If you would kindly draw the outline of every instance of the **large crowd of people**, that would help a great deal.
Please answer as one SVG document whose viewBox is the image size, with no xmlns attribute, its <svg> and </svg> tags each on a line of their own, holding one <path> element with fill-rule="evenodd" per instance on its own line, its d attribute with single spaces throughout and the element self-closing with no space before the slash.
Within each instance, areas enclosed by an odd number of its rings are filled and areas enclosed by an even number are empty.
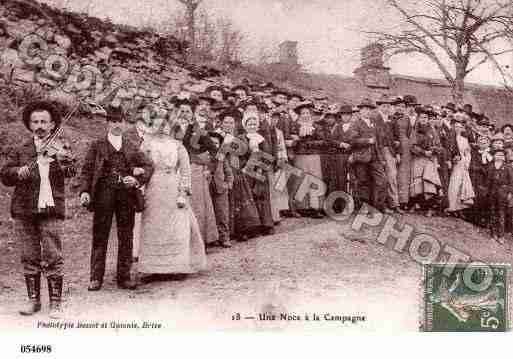
<svg viewBox="0 0 513 359">
<path fill-rule="evenodd" d="M 459 107 L 452 103 L 433 105 L 420 104 L 413 95 L 391 96 L 384 94 L 375 100 L 364 98 L 357 104 L 330 104 L 327 98 L 307 98 L 269 83 L 253 84 L 246 80 L 232 88 L 220 85 L 209 86 L 202 94 L 181 93 L 169 99 L 141 107 L 135 116 L 129 116 L 120 108 L 99 108 L 93 115 L 107 119 L 105 135 L 90 145 L 82 169 L 76 169 L 68 146 L 63 146 L 49 155 L 47 150 L 48 140 L 61 125 L 61 116 L 50 103 L 36 102 L 24 108 L 23 121 L 32 134 L 27 143 L 11 151 L 1 171 L 2 183 L 15 187 L 11 212 L 22 249 L 22 260 L 30 305 L 19 312 L 28 316 L 40 310 L 40 276 L 45 271 L 49 280 L 51 314 L 59 317 L 62 288 L 62 221 L 64 217 L 64 177 L 80 176 L 80 203 L 93 212 L 90 291 L 100 290 L 104 281 L 107 245 L 114 215 L 117 223 L 118 242 L 117 281 L 120 288 L 132 289 L 138 286 L 130 271 L 134 259 L 143 282 L 162 275 L 182 275 L 206 269 L 206 248 L 213 246 L 230 247 L 236 242 L 272 234 L 284 217 L 324 218 L 327 214 L 326 199 L 332 192 L 345 192 L 353 197 L 356 209 L 373 208 L 388 214 L 402 215 L 407 212 L 435 216 L 453 216 L 490 230 L 490 235 L 503 246 L 508 232 L 513 231 L 513 125 L 496 128 L 487 115 L 475 113 L 470 105 Z M 305 188 L 304 176 L 316 177 L 323 184 Z M 335 212 L 342 212 L 348 203 L 340 198 L 332 204 Z M 246 151 L 226 151 L 242 145 Z M 291 176 L 282 176 L 292 168 L 297 169 Z M 287 179 L 285 186 L 276 186 L 283 178 Z"/>
</svg>

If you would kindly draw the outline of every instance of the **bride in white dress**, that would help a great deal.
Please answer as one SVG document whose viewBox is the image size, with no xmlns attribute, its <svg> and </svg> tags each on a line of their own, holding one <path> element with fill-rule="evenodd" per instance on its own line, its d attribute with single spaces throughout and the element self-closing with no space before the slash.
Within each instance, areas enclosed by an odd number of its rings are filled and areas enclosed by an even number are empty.
<svg viewBox="0 0 513 359">
<path fill-rule="evenodd" d="M 142 214 L 141 235 L 138 270 L 140 274 L 181 274 L 194 273 L 206 269 L 207 264 L 204 244 L 202 239 L 197 221 L 190 206 L 191 176 L 189 157 L 186 149 L 180 142 L 170 137 L 167 119 L 154 119 L 153 123 L 141 149 L 154 161 L 155 171 L 146 187 L 145 194 L 146 207 Z"/>
</svg>

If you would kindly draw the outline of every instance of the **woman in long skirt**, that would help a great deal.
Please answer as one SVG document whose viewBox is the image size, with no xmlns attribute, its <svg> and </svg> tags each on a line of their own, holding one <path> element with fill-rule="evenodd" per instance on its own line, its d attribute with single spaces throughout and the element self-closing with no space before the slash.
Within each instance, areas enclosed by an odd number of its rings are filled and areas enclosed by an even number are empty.
<svg viewBox="0 0 513 359">
<path fill-rule="evenodd" d="M 281 221 L 281 217 L 280 212 L 289 210 L 289 200 L 287 187 L 282 188 L 278 186 L 278 182 L 283 174 L 281 168 L 282 165 L 288 161 L 287 149 L 286 147 L 285 138 L 282 130 L 277 127 L 281 114 L 280 112 L 274 112 L 271 117 L 271 131 L 275 131 L 276 135 L 276 153 L 275 166 L 272 172 L 269 172 L 270 191 L 272 215 L 275 224 L 279 224 Z"/>
<path fill-rule="evenodd" d="M 258 233 L 261 227 L 261 223 L 258 211 L 253 197 L 252 190 L 245 175 L 242 171 L 241 162 L 238 156 L 232 155 L 230 151 L 226 150 L 227 158 L 232 168 L 234 175 L 234 182 L 232 190 L 229 195 L 231 222 L 231 231 L 232 237 L 239 241 L 246 241 L 250 238 Z M 219 119 L 221 126 L 217 131 L 224 137 L 222 148 L 230 147 L 233 144 L 241 126 L 240 112 L 235 109 L 228 110 L 220 114 Z"/>
<path fill-rule="evenodd" d="M 215 156 L 217 152 L 217 148 L 210 138 L 207 132 L 202 133 L 202 127 L 204 123 L 195 121 L 187 127 L 183 140 L 183 144 L 187 150 L 189 155 L 191 164 L 192 192 L 192 207 L 199 224 L 203 239 L 207 245 L 215 245 L 218 241 L 219 237 L 214 210 L 209 188 L 209 182 L 211 175 L 209 168 L 210 162 Z M 179 103 L 179 108 L 188 106 L 194 113 L 195 103 L 194 101 L 185 100 Z"/>
<path fill-rule="evenodd" d="M 453 167 L 450 179 L 448 194 L 449 206 L 448 211 L 458 216 L 461 210 L 471 207 L 473 205 L 475 196 L 469 173 L 469 169 L 471 160 L 471 149 L 468 139 L 462 135 L 465 130 L 465 125 L 466 115 L 458 113 L 454 115 L 453 126 L 455 131 L 453 161 Z"/>
<path fill-rule="evenodd" d="M 207 264 L 204 245 L 196 218 L 190 206 L 191 176 L 188 153 L 180 142 L 169 137 L 166 133 L 162 132 L 162 126 L 158 121 L 154 123 L 157 129 L 155 135 L 147 135 L 142 148 L 154 162 L 155 171 L 145 190 L 146 207 L 142 214 L 141 229 L 141 238 L 138 271 L 142 274 L 184 274 L 193 273 L 206 269 Z"/>
<path fill-rule="evenodd" d="M 269 180 L 269 172 L 272 171 L 272 161 L 267 162 L 269 169 L 265 169 L 251 165 L 252 157 L 257 156 L 256 160 L 260 162 L 266 162 L 265 158 L 258 155 L 258 153 L 262 153 L 272 157 L 270 144 L 266 141 L 264 137 L 258 133 L 259 119 L 259 113 L 251 111 L 246 111 L 243 118 L 242 123 L 245 132 L 238 138 L 245 143 L 248 149 L 245 155 L 241 156 L 241 165 L 243 168 L 249 165 L 244 171 L 248 183 L 252 189 L 253 196 L 258 212 L 261 224 L 260 234 L 268 235 L 274 233 L 274 223 L 272 215 L 271 204 Z"/>
<path fill-rule="evenodd" d="M 294 162 L 294 166 L 300 169 L 306 174 L 311 175 L 319 179 L 323 178 L 321 159 L 320 153 L 325 145 L 325 141 L 314 126 L 313 123 L 312 111 L 314 107 L 311 102 L 305 102 L 296 107 L 295 110 L 299 117 L 292 127 L 290 132 L 297 137 L 293 148 L 295 153 Z M 309 191 L 301 202 L 295 202 L 300 213 L 313 218 L 323 218 L 323 203 L 324 197 L 313 191 Z M 292 195 L 297 192 L 304 178 L 294 178 L 294 190 Z"/>
<path fill-rule="evenodd" d="M 418 114 L 416 126 L 416 140 L 413 144 L 412 149 L 413 156 L 410 191 L 412 210 L 418 205 L 423 209 L 428 217 L 432 216 L 441 187 L 441 182 L 437 167 L 436 149 L 434 145 L 434 131 L 428 121 L 428 116 L 435 115 L 430 109 L 419 107 L 416 110 Z"/>
</svg>

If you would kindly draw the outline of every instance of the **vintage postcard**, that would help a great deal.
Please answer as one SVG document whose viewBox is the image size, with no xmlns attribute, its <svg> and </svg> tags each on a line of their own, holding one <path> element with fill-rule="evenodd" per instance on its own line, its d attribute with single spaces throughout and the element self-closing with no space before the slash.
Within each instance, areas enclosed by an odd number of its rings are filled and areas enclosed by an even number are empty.
<svg viewBox="0 0 513 359">
<path fill-rule="evenodd" d="M 513 250 L 513 5 L 510 0 L 372 0 L 170 0 L 162 1 L 138 0 L 0 0 L 0 330 L 45 334 L 146 334 L 182 331 L 204 331 L 373 333 L 432 332 L 509 332 L 511 327 L 511 266 Z M 20 353 L 48 353 L 48 345 L 25 343 Z"/>
</svg>

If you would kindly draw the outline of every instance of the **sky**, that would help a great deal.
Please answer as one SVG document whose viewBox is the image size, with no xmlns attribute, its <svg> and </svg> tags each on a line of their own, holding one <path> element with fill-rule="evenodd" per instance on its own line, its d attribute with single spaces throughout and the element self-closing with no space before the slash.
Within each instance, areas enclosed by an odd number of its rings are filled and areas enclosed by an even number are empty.
<svg viewBox="0 0 513 359">
<path fill-rule="evenodd" d="M 358 67 L 360 59 L 359 49 L 369 43 L 369 39 L 358 30 L 364 29 L 390 27 L 396 23 L 395 14 L 383 5 L 383 0 L 204 0 L 200 6 L 217 15 L 229 17 L 245 36 L 245 57 L 254 59 L 260 47 L 268 47 L 286 40 L 298 41 L 299 60 L 305 69 L 311 72 L 351 76 L 354 69 Z M 170 18 L 173 13 L 183 8 L 182 4 L 177 0 L 41 0 L 59 6 L 66 6 L 71 9 L 87 12 L 96 17 L 109 17 L 115 22 L 143 25 L 162 22 Z M 431 61 L 419 55 L 402 55 L 392 59 L 387 63 L 392 73 L 435 78 L 442 78 L 440 71 Z M 490 84 L 500 84 L 501 78 L 491 64 L 485 64 L 468 76 L 467 81 Z M 513 69 L 513 57 L 509 56 L 501 59 L 502 64 L 510 64 Z"/>
</svg>

